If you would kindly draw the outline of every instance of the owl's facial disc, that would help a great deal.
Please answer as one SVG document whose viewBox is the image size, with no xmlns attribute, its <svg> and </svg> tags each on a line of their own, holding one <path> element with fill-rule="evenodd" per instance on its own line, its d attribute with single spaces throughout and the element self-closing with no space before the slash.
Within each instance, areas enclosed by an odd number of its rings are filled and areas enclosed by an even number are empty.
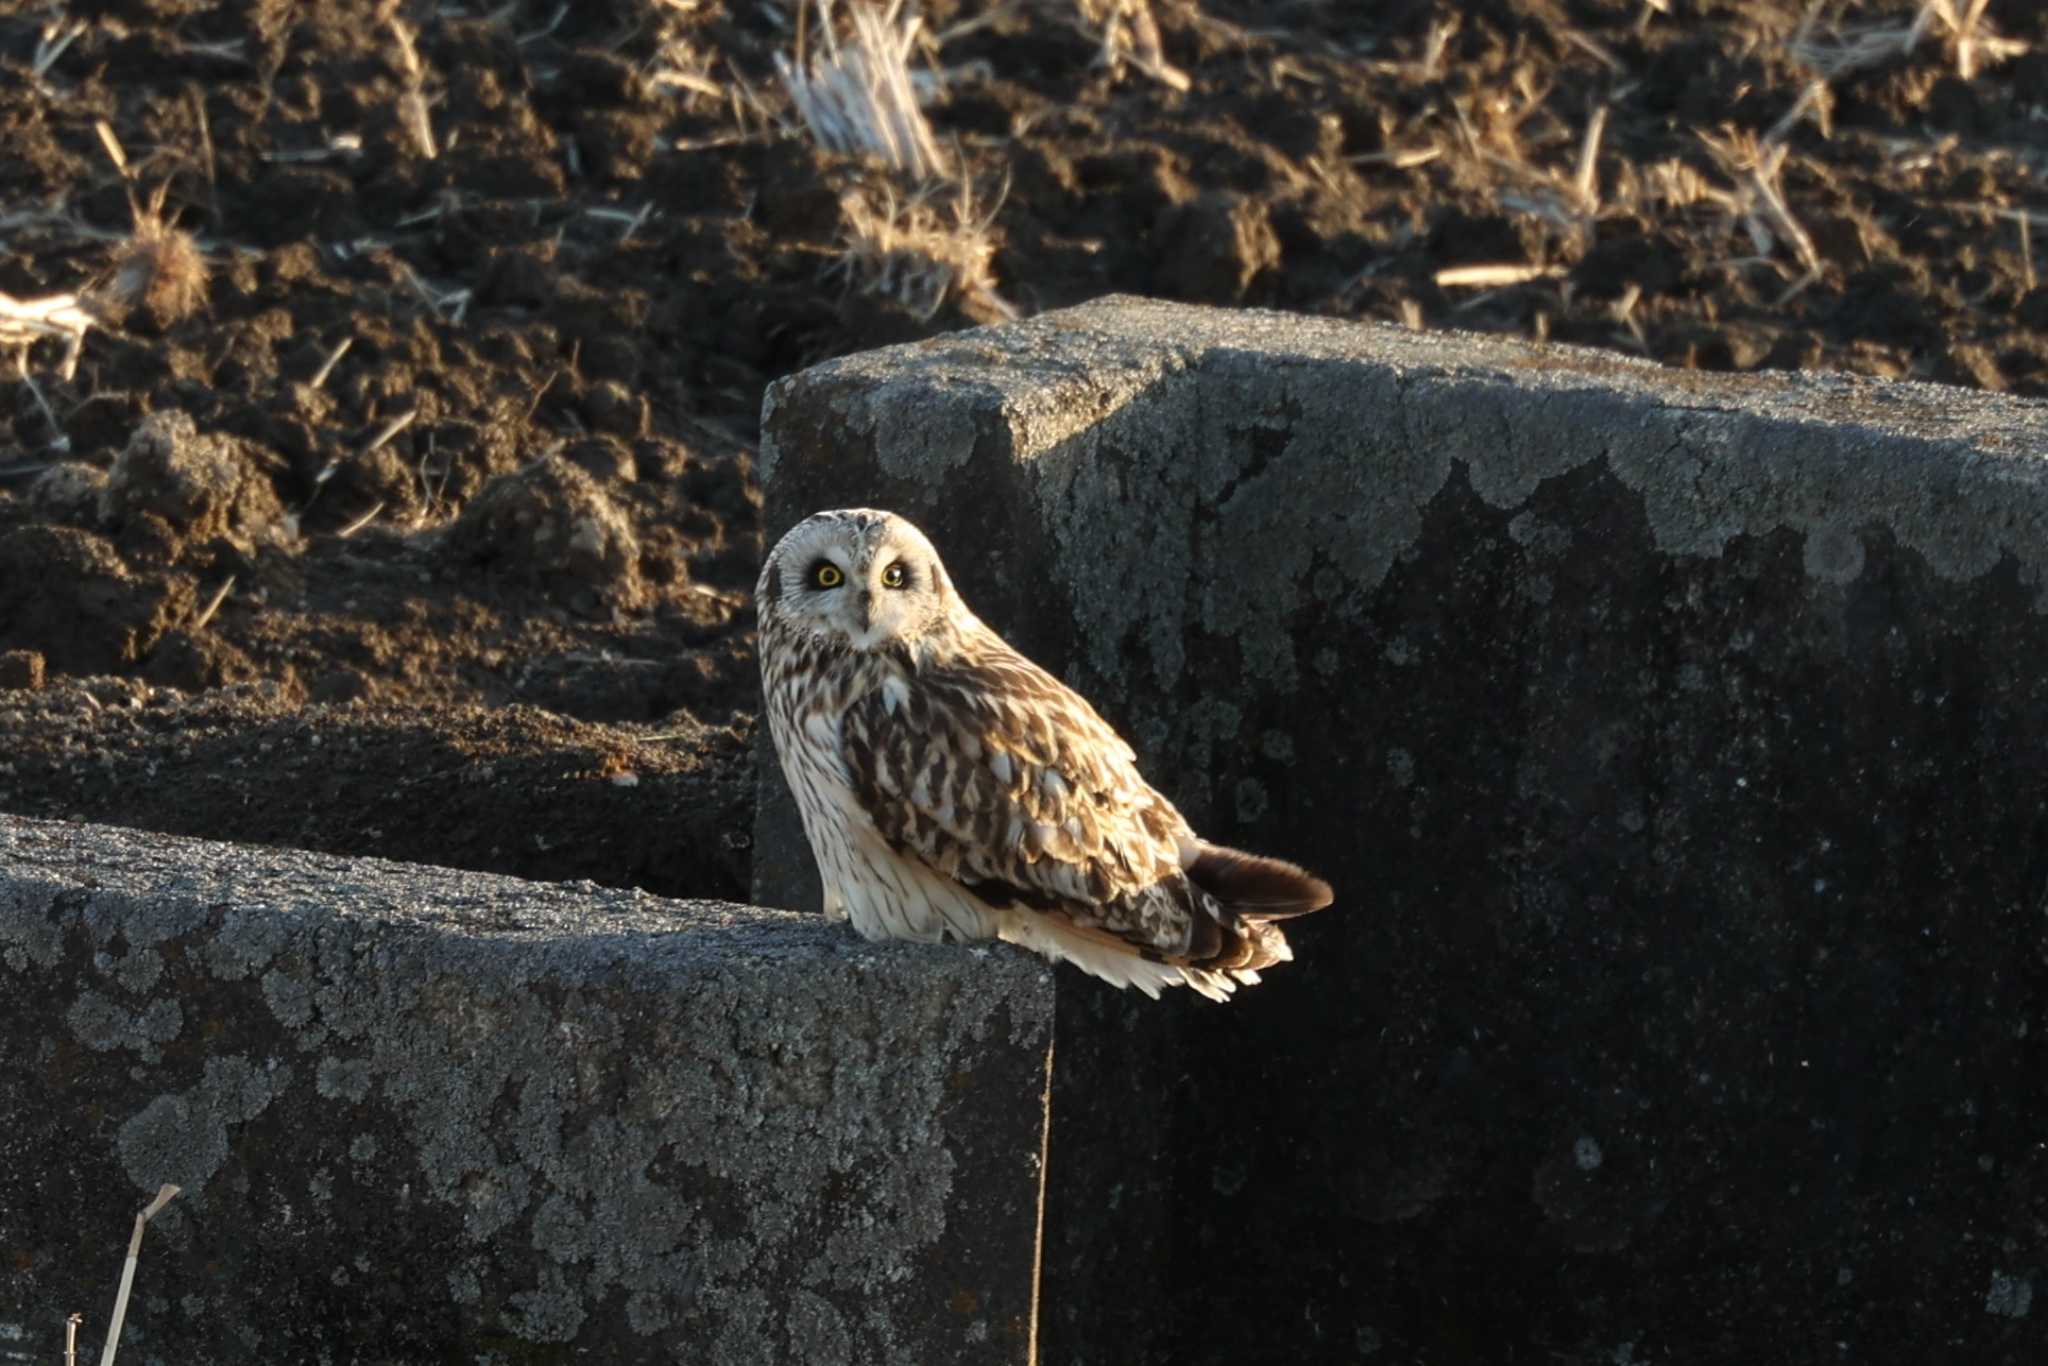
<svg viewBox="0 0 2048 1366">
<path fill-rule="evenodd" d="M 818 514 L 791 531 L 774 553 L 777 609 L 792 625 L 838 639 L 855 650 L 874 650 L 890 642 L 915 640 L 945 619 L 947 584 L 933 547 L 914 526 L 893 514 L 855 510 Z"/>
</svg>

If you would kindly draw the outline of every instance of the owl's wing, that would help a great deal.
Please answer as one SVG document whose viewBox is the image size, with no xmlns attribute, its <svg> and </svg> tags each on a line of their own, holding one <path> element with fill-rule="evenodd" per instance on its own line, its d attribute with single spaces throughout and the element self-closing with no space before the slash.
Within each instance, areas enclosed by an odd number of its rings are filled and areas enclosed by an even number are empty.
<svg viewBox="0 0 2048 1366">
<path fill-rule="evenodd" d="M 1252 970 L 1286 956 L 1285 940 L 1262 922 L 1311 909 L 1316 887 L 1327 904 L 1328 888 L 1287 883 L 1293 866 L 1207 845 L 1196 838 L 1179 812 L 1141 778 L 1132 749 L 1085 700 L 990 633 L 952 658 L 908 671 L 854 704 L 842 721 L 842 752 L 855 793 L 879 833 L 897 851 L 962 884 L 988 905 L 1054 916 L 1072 929 L 1157 961 Z"/>
</svg>

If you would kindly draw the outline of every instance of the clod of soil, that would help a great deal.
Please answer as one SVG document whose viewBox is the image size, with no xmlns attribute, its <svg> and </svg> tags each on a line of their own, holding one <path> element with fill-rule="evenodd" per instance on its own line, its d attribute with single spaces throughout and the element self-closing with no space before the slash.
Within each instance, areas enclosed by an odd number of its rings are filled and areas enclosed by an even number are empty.
<svg viewBox="0 0 2048 1366">
<path fill-rule="evenodd" d="M 8 689 L 33 691 L 42 688 L 46 679 L 46 663 L 41 653 L 25 650 L 11 650 L 0 654 L 0 689 Z"/>
<path fill-rule="evenodd" d="M 0 641 L 42 652 L 54 672 L 73 674 L 117 673 L 141 665 L 167 630 L 197 609 L 197 581 L 183 572 L 135 575 L 105 536 L 75 527 L 31 524 L 0 533 Z"/>
<path fill-rule="evenodd" d="M 1845 368 L 2048 396 L 2048 254 L 2035 249 L 2044 194 L 2039 91 L 2048 80 L 2048 5 L 2008 0 L 1970 8 L 1968 43 L 1916 1 L 1409 0 L 1386 5 L 1152 0 L 1162 78 L 1113 64 L 1073 0 L 926 0 L 919 76 L 934 137 L 976 192 L 964 227 L 951 199 L 884 183 L 862 202 L 887 219 L 862 238 L 843 199 L 886 173 L 805 137 L 775 67 L 795 49 L 795 0 L 440 6 L 353 0 L 302 6 L 91 2 L 0 9 L 0 289 L 21 300 L 94 290 L 127 311 L 92 331 L 68 374 L 61 338 L 29 350 L 40 393 L 0 376 L 0 649 L 40 653 L 60 698 L 82 673 L 204 696 L 235 689 L 208 755 L 237 773 L 262 769 L 268 725 L 334 725 L 354 706 L 391 717 L 393 768 L 435 762 L 432 736 L 468 725 L 468 708 L 541 709 L 575 722 L 691 736 L 749 725 L 757 697 L 748 593 L 763 547 L 752 455 L 765 385 L 815 360 L 985 321 L 988 303 L 954 280 L 987 275 L 1001 301 L 1035 313 L 1115 290 L 1602 345 L 1692 368 Z M 230 783 L 160 801 L 100 709 L 70 739 L 109 757 L 120 780 L 50 790 L 21 782 L 2 803 L 250 839 L 300 836 L 257 819 Z M 635 868 L 522 845 L 517 858 L 470 843 L 478 867 L 632 881 Z M 305 829 L 354 832 L 359 852 L 395 853 L 393 832 L 441 818 L 424 807 L 365 824 L 307 813 Z M 727 851 L 664 866 L 664 891 L 732 889 Z M 47 714 L 1 712 L 0 756 L 34 749 Z M 553 798 L 505 796 L 491 819 L 543 831 Z M 538 770 L 561 733 L 524 725 L 498 740 Z M 946 233 L 937 272 L 917 254 L 919 228 Z M 743 783 L 747 756 L 727 745 L 715 757 Z"/>
<path fill-rule="evenodd" d="M 172 411 L 152 414 L 143 421 L 115 461 L 99 494 L 98 512 L 101 523 L 115 535 L 148 519 L 162 529 L 165 562 L 177 562 L 191 545 L 221 538 L 243 552 L 295 538 L 296 521 L 287 515 L 272 485 L 240 440 L 199 431 L 188 413 Z"/>
<path fill-rule="evenodd" d="M 643 607 L 649 590 L 639 571 L 640 544 L 630 518 L 587 471 L 563 456 L 549 455 L 516 472 L 495 478 L 468 504 L 446 535 L 445 548 L 448 556 L 533 585 L 593 618 Z"/>
<path fill-rule="evenodd" d="M 28 499 L 31 510 L 47 522 L 75 525 L 92 525 L 98 521 L 101 499 L 108 485 L 106 472 L 92 465 L 68 462 L 54 465 L 37 476 L 28 487 Z"/>
</svg>

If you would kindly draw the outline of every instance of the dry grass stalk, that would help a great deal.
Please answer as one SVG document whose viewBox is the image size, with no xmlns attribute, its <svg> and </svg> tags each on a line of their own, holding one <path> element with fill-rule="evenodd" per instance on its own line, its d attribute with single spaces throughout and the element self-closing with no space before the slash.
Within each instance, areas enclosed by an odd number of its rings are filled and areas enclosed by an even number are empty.
<svg viewBox="0 0 2048 1366">
<path fill-rule="evenodd" d="M 1910 23 L 1876 23 L 1857 25 L 1832 25 L 1826 38 L 1815 34 L 1822 5 L 1817 3 L 1807 12 L 1787 46 L 1792 59 L 1815 70 L 1823 80 L 1832 81 L 1855 70 L 1909 56 L 1928 35 L 1938 32 L 1946 41 L 1959 78 L 1970 81 L 1984 68 L 2026 53 L 2029 44 L 1998 35 L 1984 17 L 1990 0 L 1923 0 Z"/>
<path fill-rule="evenodd" d="M 1465 137 L 1495 171 L 1516 184 L 1496 194 L 1503 207 L 1545 220 L 1569 238 L 1580 243 L 1589 242 L 1603 206 L 1599 178 L 1599 157 L 1609 117 L 1607 105 L 1594 109 L 1581 136 L 1572 170 L 1568 173 L 1532 162 L 1520 144 L 1519 124 L 1541 106 L 1545 92 L 1529 90 L 1521 108 L 1487 122 L 1483 128 L 1475 128 L 1469 119 L 1460 119 Z"/>
<path fill-rule="evenodd" d="M 317 390 L 323 387 L 333 370 L 353 346 L 353 337 L 344 337 L 329 354 L 309 381 L 309 388 Z"/>
<path fill-rule="evenodd" d="M 894 298 L 922 321 L 930 318 L 955 294 L 980 304 L 984 312 L 996 318 L 1014 318 L 1018 312 L 996 292 L 992 263 L 996 241 L 991 231 L 996 209 L 977 214 L 966 182 L 959 182 L 950 193 L 927 192 L 900 199 L 887 186 L 878 191 L 855 190 L 842 199 L 847 254 L 832 268 L 868 292 Z"/>
<path fill-rule="evenodd" d="M 1412 169 L 1439 159 L 1445 154 L 1442 147 L 1433 145 L 1428 147 L 1396 149 L 1375 153 L 1358 154 L 1345 158 L 1351 165 L 1386 165 L 1396 169 Z"/>
<path fill-rule="evenodd" d="M 1642 289 L 1639 283 L 1631 282 L 1611 307 L 1611 316 L 1626 327 L 1636 348 L 1647 350 L 1647 341 L 1641 324 L 1634 314 L 1642 295 Z"/>
<path fill-rule="evenodd" d="M 26 360 L 27 350 L 35 341 L 47 338 L 61 339 L 67 344 L 60 372 L 67 382 L 74 375 L 84 339 L 89 329 L 101 322 L 101 313 L 87 299 L 76 293 L 63 293 L 36 299 L 18 299 L 0 292 L 0 346 L 18 347 L 23 377 L 27 377 Z"/>
<path fill-rule="evenodd" d="M 137 1267 L 143 1234 L 147 1224 L 181 1191 L 177 1185 L 164 1184 L 149 1205 L 137 1214 L 123 1270 L 111 1323 L 100 1361 L 100 1366 L 113 1366 L 134 1276 Z"/>
<path fill-rule="evenodd" d="M 1826 80 L 1816 78 L 1808 82 L 1793 105 L 1764 135 L 1764 143 L 1777 143 L 1785 141 L 1803 118 L 1811 114 L 1823 138 L 1831 138 L 1832 132 L 1833 94 Z"/>
<path fill-rule="evenodd" d="M 257 153 L 262 161 L 274 163 L 315 163 L 338 159 L 347 159 L 362 155 L 362 140 L 359 134 L 343 133 L 332 136 L 324 147 L 301 149 L 267 150 Z"/>
<path fill-rule="evenodd" d="M 1972 80 L 1982 67 L 1996 64 L 2025 53 L 2028 49 L 2027 43 L 1998 36 L 1983 19 L 1989 0 L 1925 0 L 1914 24 L 1915 32 L 1930 29 L 1936 22 L 1942 27 L 1950 45 L 1958 76 L 1965 81 Z"/>
<path fill-rule="evenodd" d="M 434 313 L 452 323 L 461 323 L 474 293 L 468 288 L 444 290 L 433 287 L 406 263 L 401 261 L 397 265 L 398 272 L 407 284 Z"/>
<path fill-rule="evenodd" d="M 359 457 L 368 455 L 381 448 L 416 422 L 420 413 L 420 408 L 414 408 L 386 421 L 358 453 Z"/>
<path fill-rule="evenodd" d="M 347 539 L 355 535 L 373 522 L 384 510 L 385 504 L 384 500 L 379 500 L 363 513 L 338 529 L 335 534 L 337 539 Z"/>
<path fill-rule="evenodd" d="M 703 97 L 717 103 L 727 99 L 728 89 L 710 75 L 716 59 L 708 54 L 700 53 L 686 35 L 675 34 L 663 38 L 647 71 L 648 85 L 655 90 L 680 90 L 693 99 Z"/>
<path fill-rule="evenodd" d="M 1433 24 L 1426 37 L 1422 57 L 1419 64 L 1419 76 L 1426 81 L 1433 81 L 1441 78 L 1443 71 L 1443 60 L 1450 41 L 1460 28 L 1460 17 L 1454 12 L 1444 19 Z"/>
<path fill-rule="evenodd" d="M 69 17 L 60 12 L 45 23 L 39 35 L 36 48 L 32 56 L 31 69 L 33 77 L 39 81 L 77 38 L 87 30 L 86 21 Z"/>
<path fill-rule="evenodd" d="M 1790 298 L 1820 276 L 1824 266 L 1811 238 L 1790 210 L 1778 183 L 1789 148 L 1782 142 L 1760 140 L 1750 131 L 1729 129 L 1719 137 L 1703 133 L 1699 137 L 1711 155 L 1736 184 L 1734 195 L 1710 194 L 1744 225 L 1760 257 L 1770 257 L 1780 236 L 1788 244 L 1804 271 L 1785 297 Z"/>
<path fill-rule="evenodd" d="M 69 437 L 63 433 L 56 413 L 29 370 L 27 362 L 28 348 L 24 347 L 17 353 L 17 365 L 19 378 L 29 389 L 38 406 L 57 435 L 52 442 L 53 448 L 62 451 L 70 449 Z M 6 296 L 0 294 L 0 300 L 5 300 Z"/>
<path fill-rule="evenodd" d="M 993 27 L 1023 10 L 1028 0 L 1001 0 L 982 12 L 960 19 L 934 35 L 934 42 L 942 48 L 956 40 L 988 27 Z"/>
<path fill-rule="evenodd" d="M 1126 64 L 1179 93 L 1191 89 L 1191 78 L 1165 59 L 1158 28 L 1151 11 L 1150 0 L 1076 0 L 1083 25 L 1099 35 L 1101 46 L 1096 62 L 1119 76 Z"/>
<path fill-rule="evenodd" d="M 424 158 L 430 160 L 437 159 L 438 152 L 424 92 L 424 69 L 417 52 L 415 30 L 394 14 L 389 20 L 389 26 L 398 49 L 398 66 L 405 79 L 406 88 L 399 98 L 399 111 L 401 120 Z"/>
<path fill-rule="evenodd" d="M 193 236 L 171 225 L 163 211 L 168 187 L 161 184 L 146 203 L 131 200 L 133 232 L 116 255 L 112 276 L 98 292 L 107 303 L 124 312 L 141 305 L 161 327 L 167 327 L 194 315 L 205 303 L 210 272 Z"/>
<path fill-rule="evenodd" d="M 133 229 L 116 250 L 110 274 L 81 290 L 22 300 L 0 292 L 0 348 L 15 347 L 18 373 L 57 434 L 57 445 L 66 445 L 56 413 L 28 368 L 28 354 L 35 342 L 51 338 L 65 345 L 57 373 L 66 382 L 73 380 L 89 330 L 113 325 L 138 305 L 146 307 L 161 326 L 169 326 L 193 314 L 204 303 L 209 271 L 193 237 L 171 225 L 164 212 L 167 186 L 159 186 L 146 203 L 136 198 L 131 184 L 129 195 Z M 95 126 L 104 148 L 125 180 L 130 177 L 127 158 L 111 127 L 102 122 Z"/>
<path fill-rule="evenodd" d="M 951 298 L 961 298 L 991 318 L 1015 317 L 1017 312 L 997 294 L 992 268 L 994 207 L 982 213 L 966 170 L 942 151 L 923 112 L 910 60 L 920 41 L 921 21 L 897 0 L 880 9 L 866 0 L 850 0 L 841 34 L 835 0 L 812 0 L 800 14 L 796 53 L 776 56 L 777 71 L 804 126 L 822 148 L 878 162 L 894 183 L 868 184 L 841 195 L 844 256 L 829 269 L 864 291 L 896 299 L 921 319 L 928 319 Z M 816 49 L 805 55 L 806 33 L 817 33 Z"/>
<path fill-rule="evenodd" d="M 125 181 L 130 177 L 130 170 L 124 150 L 110 124 L 103 119 L 94 123 L 95 132 L 112 162 Z"/>
<path fill-rule="evenodd" d="M 1582 142 L 1579 159 L 1572 186 L 1580 211 L 1589 216 L 1597 212 L 1599 205 L 1597 161 L 1600 146 L 1609 114 L 1608 106 L 1602 105 L 1594 113 L 1589 122 Z"/>
<path fill-rule="evenodd" d="M 629 211 L 608 206 L 595 206 L 584 210 L 585 216 L 622 224 L 623 230 L 617 244 L 623 247 L 655 214 L 654 203 L 650 199 L 638 211 Z"/>
<path fill-rule="evenodd" d="M 820 43 L 810 57 L 776 54 L 777 72 L 803 123 L 819 146 L 845 154 L 874 158 L 911 184 L 939 180 L 949 168 L 919 103 L 909 66 L 923 25 L 919 16 L 904 13 L 903 0 L 891 0 L 884 10 L 860 0 L 848 4 L 849 35 L 842 41 L 834 21 L 835 0 L 813 0 Z"/>
<path fill-rule="evenodd" d="M 1441 288 L 1467 287 L 1494 288 L 1524 284 L 1544 279 L 1563 278 L 1568 272 L 1562 265 L 1541 265 L 1518 263 L 1498 263 L 1446 268 L 1435 273 L 1434 282 Z"/>
<path fill-rule="evenodd" d="M 108 316 L 119 317 L 139 306 L 146 307 L 162 328 L 194 315 L 205 301 L 209 269 L 193 237 L 172 225 L 165 212 L 169 183 L 159 184 L 146 202 L 137 197 L 133 172 L 116 133 L 106 121 L 98 121 L 94 129 L 110 159 L 126 184 L 133 228 L 115 257 L 111 278 L 90 291 L 89 305 L 100 311 L 103 326 Z"/>
<path fill-rule="evenodd" d="M 1821 6 L 1815 3 L 1789 41 L 1786 50 L 1793 61 L 1816 72 L 1822 80 L 1831 82 L 1858 69 L 1878 65 L 1907 55 L 1922 37 L 1919 25 L 1882 24 L 1834 25 L 1824 38 L 1814 31 Z"/>
<path fill-rule="evenodd" d="M 204 629 L 217 613 L 236 585 L 236 575 L 230 574 L 197 613 L 188 629 L 194 633 Z"/>
</svg>

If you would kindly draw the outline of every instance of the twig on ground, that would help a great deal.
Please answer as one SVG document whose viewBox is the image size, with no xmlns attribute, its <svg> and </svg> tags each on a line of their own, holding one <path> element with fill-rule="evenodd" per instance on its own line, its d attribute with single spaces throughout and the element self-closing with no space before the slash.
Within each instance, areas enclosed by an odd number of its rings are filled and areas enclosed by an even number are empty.
<svg viewBox="0 0 2048 1366">
<path fill-rule="evenodd" d="M 1539 265 L 1519 263 L 1497 263 L 1446 268 L 1435 273 L 1434 281 L 1440 288 L 1471 287 L 1491 288 L 1523 284 L 1543 279 L 1561 278 L 1569 273 L 1562 265 Z"/>
<path fill-rule="evenodd" d="M 149 1205 L 137 1214 L 123 1269 L 112 1318 L 99 1366 L 113 1366 L 141 1246 L 144 1231 L 147 1225 L 180 1191 L 180 1186 L 164 1184 Z"/>
<path fill-rule="evenodd" d="M 273 163 L 315 163 L 342 158 L 351 158 L 362 154 L 362 140 L 359 134 L 344 133 L 331 136 L 325 147 L 260 151 L 258 155 L 261 160 Z"/>
<path fill-rule="evenodd" d="M 1789 246 L 1804 271 L 1780 302 L 1788 300 L 1821 276 L 1823 264 L 1811 238 L 1792 212 L 1778 184 L 1788 149 L 1785 143 L 1761 140 L 1746 130 L 1725 130 L 1722 135 L 1699 134 L 1700 140 L 1737 186 L 1733 195 L 1711 193 L 1746 229 L 1760 256 L 1768 257 L 1781 236 Z"/>
<path fill-rule="evenodd" d="M 394 13 L 387 23 L 398 48 L 398 66 L 405 79 L 406 88 L 399 98 L 400 117 L 423 157 L 428 160 L 437 159 L 438 152 L 424 91 L 424 71 L 417 52 L 414 29 Z"/>
<path fill-rule="evenodd" d="M 517 36 L 515 42 L 522 46 L 546 39 L 559 29 L 570 11 L 570 4 L 563 0 L 553 12 L 548 20 L 541 28 Z"/>
<path fill-rule="evenodd" d="M 323 386 L 340 360 L 346 355 L 353 345 L 353 336 L 342 339 L 309 380 L 309 387 L 316 390 Z"/>
<path fill-rule="evenodd" d="M 418 419 L 421 410 L 416 407 L 385 422 L 357 454 L 359 458 L 370 454 L 381 448 L 407 429 Z"/>
<path fill-rule="evenodd" d="M 1816 3 L 1805 14 L 1787 46 L 1792 59 L 1816 71 L 1823 80 L 1833 81 L 1856 70 L 1909 56 L 1937 26 L 1947 43 L 1959 78 L 1972 81 L 1982 68 L 2025 54 L 2030 45 L 1998 35 L 1985 18 L 1988 0 L 1923 0 L 1910 23 L 1834 24 L 1824 38 L 1816 33 L 1823 5 Z"/>
<path fill-rule="evenodd" d="M 1589 216 L 1596 212 L 1599 206 L 1599 195 L 1597 157 L 1609 114 L 1608 106 L 1601 105 L 1589 120 L 1582 144 L 1577 168 L 1572 185 L 1581 212 Z"/>
<path fill-rule="evenodd" d="M 1994 65 L 2025 53 L 2029 45 L 2022 41 L 2007 39 L 1995 33 L 1983 19 L 1989 0 L 1926 0 L 1913 25 L 1916 33 L 1927 29 L 1934 22 L 1940 23 L 1949 39 L 1958 76 L 1965 81 L 1973 80 L 1982 65 Z"/>
<path fill-rule="evenodd" d="M 1457 13 L 1453 12 L 1445 18 L 1433 24 L 1426 37 L 1423 54 L 1419 65 L 1421 78 L 1426 81 L 1433 81 L 1441 78 L 1443 71 L 1443 60 L 1450 41 L 1457 34 L 1461 21 Z"/>
<path fill-rule="evenodd" d="M 654 215 L 654 204 L 651 199 L 638 210 L 631 212 L 608 206 L 591 207 L 584 210 L 586 216 L 623 224 L 623 230 L 617 244 L 623 247 Z"/>
<path fill-rule="evenodd" d="M 114 130 L 106 120 L 99 120 L 94 123 L 95 132 L 111 160 L 124 180 L 130 179 L 130 170 L 125 153 Z"/>
<path fill-rule="evenodd" d="M 210 597 L 192 621 L 189 630 L 194 633 L 204 629 L 224 603 L 236 584 L 236 575 L 230 574 Z"/>
<path fill-rule="evenodd" d="M 1174 91 L 1185 92 L 1192 87 L 1191 77 L 1165 60 L 1156 21 L 1152 15 L 1150 0 L 1076 0 L 1084 25 L 1098 34 L 1101 46 L 1096 62 L 1118 76 L 1126 64 Z"/>
<path fill-rule="evenodd" d="M 61 450 L 70 448 L 68 436 L 63 433 L 61 425 L 54 410 L 33 377 L 27 365 L 27 348 L 23 347 L 17 356 L 19 377 L 29 389 L 32 396 L 57 435 L 52 445 Z M 5 296 L 0 294 L 0 301 L 4 301 Z"/>
<path fill-rule="evenodd" d="M 57 294 L 38 299 L 19 300 L 0 292 L 0 346 L 19 346 L 23 377 L 27 378 L 26 357 L 28 345 L 42 338 L 62 338 L 66 344 L 65 356 L 60 368 L 60 376 L 68 381 L 75 372 L 83 342 L 89 328 L 101 323 L 101 314 L 88 299 L 74 293 Z"/>
<path fill-rule="evenodd" d="M 396 266 L 402 278 L 432 311 L 451 322 L 459 323 L 463 320 L 473 292 L 466 288 L 440 290 L 430 285 L 404 261 L 398 261 Z"/>
<path fill-rule="evenodd" d="M 337 530 L 335 534 L 338 539 L 348 539 L 363 529 L 376 519 L 384 510 L 385 504 L 381 499 L 366 511 Z"/>
<path fill-rule="evenodd" d="M 1396 169 L 1409 169 L 1433 162 L 1444 156 L 1444 148 L 1432 145 L 1428 147 L 1386 150 L 1381 152 L 1360 154 L 1347 157 L 1347 161 L 1354 165 L 1386 165 Z"/>
<path fill-rule="evenodd" d="M 39 81 L 46 75 L 49 69 L 87 28 L 85 20 L 68 17 L 60 13 L 45 24 L 40 34 L 31 62 L 32 76 Z"/>
</svg>

